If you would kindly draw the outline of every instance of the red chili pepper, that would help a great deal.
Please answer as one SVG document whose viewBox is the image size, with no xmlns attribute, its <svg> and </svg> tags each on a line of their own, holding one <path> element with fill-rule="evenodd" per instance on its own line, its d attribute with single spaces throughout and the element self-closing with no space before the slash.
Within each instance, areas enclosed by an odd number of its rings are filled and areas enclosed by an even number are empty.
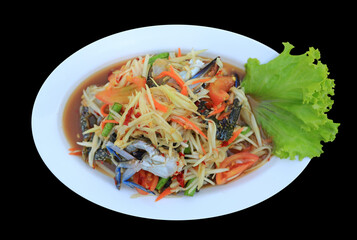
<svg viewBox="0 0 357 240">
<path fill-rule="evenodd" d="M 224 147 L 229 145 L 228 142 L 229 141 L 223 141 L 220 146 L 220 147 Z"/>
<path fill-rule="evenodd" d="M 183 187 L 185 186 L 183 172 L 180 172 L 176 177 L 176 178 L 182 188 Z"/>
<path fill-rule="evenodd" d="M 132 108 L 130 108 L 127 114 L 124 122 L 124 123 L 122 124 L 127 126 L 131 119 L 131 116 L 134 110 L 133 106 Z"/>
</svg>

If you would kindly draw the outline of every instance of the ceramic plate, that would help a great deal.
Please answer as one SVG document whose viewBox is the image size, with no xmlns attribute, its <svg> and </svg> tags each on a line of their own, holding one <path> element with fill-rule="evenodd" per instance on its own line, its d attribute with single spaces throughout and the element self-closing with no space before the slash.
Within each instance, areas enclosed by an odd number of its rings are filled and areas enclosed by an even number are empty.
<svg viewBox="0 0 357 240">
<path fill-rule="evenodd" d="M 243 67 L 248 58 L 258 58 L 262 64 L 278 56 L 277 52 L 261 43 L 241 35 L 231 32 L 218 29 L 198 26 L 180 25 L 164 25 L 135 29 L 118 33 L 99 40 L 79 50 L 62 62 L 50 75 L 44 83 L 39 92 L 34 105 L 32 117 L 32 128 L 34 140 L 40 155 L 51 172 L 64 184 L 73 191 L 92 202 L 109 209 L 122 213 L 146 218 L 183 220 L 207 218 L 226 214 L 238 211 L 262 202 L 277 193 L 291 183 L 304 169 L 310 161 L 307 157 L 301 161 L 293 161 L 274 157 L 262 167 L 238 180 L 226 185 L 206 188 L 203 189 L 193 197 L 169 197 L 156 202 L 154 196 L 131 198 L 136 191 L 127 187 L 117 190 L 112 179 L 89 167 L 79 157 L 68 155 L 69 144 L 65 137 L 62 126 L 62 117 L 65 105 L 73 90 L 90 75 L 107 66 L 136 56 L 177 50 L 179 46 L 183 52 L 202 49 L 209 49 L 203 56 L 210 57 L 220 56 L 223 61 Z"/>
</svg>

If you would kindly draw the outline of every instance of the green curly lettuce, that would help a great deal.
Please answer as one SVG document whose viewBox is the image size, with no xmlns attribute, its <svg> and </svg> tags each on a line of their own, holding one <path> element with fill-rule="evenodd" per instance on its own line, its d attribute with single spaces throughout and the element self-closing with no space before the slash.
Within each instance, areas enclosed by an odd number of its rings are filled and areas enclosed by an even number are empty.
<svg viewBox="0 0 357 240">
<path fill-rule="evenodd" d="M 323 153 L 321 141 L 326 142 L 333 141 L 338 131 L 339 124 L 334 122 L 325 115 L 332 108 L 333 100 L 329 97 L 334 95 L 334 80 L 328 78 L 328 67 L 319 61 L 320 57 L 320 53 L 317 49 L 309 48 L 309 51 L 301 55 L 291 55 L 290 51 L 295 47 L 289 43 L 283 43 L 284 47 L 284 51 L 277 57 L 266 64 L 262 64 L 256 59 L 249 59 L 245 65 L 247 73 L 241 85 L 251 100 L 252 109 L 258 123 L 273 140 L 274 146 L 273 154 L 281 158 L 286 158 L 295 159 L 298 155 L 300 160 L 305 157 L 311 158 L 319 156 Z"/>
</svg>

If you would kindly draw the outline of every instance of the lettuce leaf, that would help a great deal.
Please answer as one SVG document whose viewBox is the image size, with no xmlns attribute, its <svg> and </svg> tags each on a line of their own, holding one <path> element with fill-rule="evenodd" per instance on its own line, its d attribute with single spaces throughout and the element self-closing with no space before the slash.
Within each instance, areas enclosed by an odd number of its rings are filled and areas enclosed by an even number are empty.
<svg viewBox="0 0 357 240">
<path fill-rule="evenodd" d="M 283 43 L 284 49 L 280 55 L 266 64 L 262 64 L 256 59 L 249 58 L 245 66 L 247 73 L 241 85 L 244 89 L 250 100 L 254 114 L 258 122 L 268 135 L 272 137 L 274 145 L 274 154 L 281 158 L 286 158 L 295 159 L 298 155 L 300 160 L 305 157 L 311 158 L 319 156 L 323 153 L 321 141 L 326 142 L 333 141 L 338 131 L 339 124 L 329 119 L 326 113 L 331 109 L 333 102 L 330 96 L 334 96 L 334 80 L 328 78 L 328 67 L 319 61 L 320 57 L 320 51 L 311 47 L 305 54 L 299 55 L 291 55 L 290 51 L 295 47 L 289 43 Z"/>
</svg>

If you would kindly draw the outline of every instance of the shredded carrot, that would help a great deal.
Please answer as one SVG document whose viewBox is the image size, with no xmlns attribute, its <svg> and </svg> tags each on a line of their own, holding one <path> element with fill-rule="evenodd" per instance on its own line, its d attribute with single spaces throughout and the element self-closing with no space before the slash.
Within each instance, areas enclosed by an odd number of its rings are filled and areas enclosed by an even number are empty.
<svg viewBox="0 0 357 240">
<path fill-rule="evenodd" d="M 160 103 L 152 96 L 153 102 L 156 109 L 157 110 L 162 111 L 160 112 L 165 112 L 165 114 L 168 110 L 168 107 Z M 146 95 L 148 101 L 150 102 L 148 98 L 148 95 Z"/>
<path fill-rule="evenodd" d="M 160 200 L 166 196 L 172 193 L 172 189 L 170 187 L 166 188 L 156 199 L 155 202 L 159 201 Z"/>
<path fill-rule="evenodd" d="M 171 64 L 170 66 L 170 71 L 164 71 L 162 72 L 157 76 L 153 79 L 155 80 L 159 79 L 163 77 L 168 76 L 175 80 L 179 86 L 180 86 L 182 90 L 181 89 L 181 94 L 185 95 L 186 97 L 188 94 L 187 87 L 181 77 L 177 74 Z"/>
<path fill-rule="evenodd" d="M 203 152 L 204 155 L 206 155 L 206 152 L 202 144 L 201 143 L 201 148 Z"/>
<path fill-rule="evenodd" d="M 187 86 L 184 85 L 184 86 L 181 91 L 180 93 L 186 96 L 188 96 L 188 93 Z"/>
<path fill-rule="evenodd" d="M 68 149 L 70 151 L 74 151 L 79 150 L 81 149 L 73 147 Z"/>
<path fill-rule="evenodd" d="M 224 147 L 229 145 L 235 141 L 239 135 L 243 130 L 243 127 L 241 127 L 241 128 L 234 132 L 231 138 L 227 141 L 223 141 L 221 145 L 218 147 Z"/>
<path fill-rule="evenodd" d="M 228 145 L 232 143 L 232 142 L 236 140 L 236 139 L 243 130 L 243 128 L 241 128 L 239 129 L 233 133 L 232 137 L 227 141 Z"/>
<path fill-rule="evenodd" d="M 171 119 L 171 121 L 175 122 L 182 126 L 183 127 L 185 128 L 183 129 L 187 129 L 187 126 L 183 123 L 180 121 L 175 119 Z"/>
<path fill-rule="evenodd" d="M 190 85 L 193 85 L 199 83 L 204 83 L 212 79 L 210 78 L 201 78 L 203 79 L 198 79 L 194 81 L 192 81 Z"/>
<path fill-rule="evenodd" d="M 156 109 L 158 110 L 166 113 L 168 109 L 168 107 L 162 104 L 155 100 L 155 98 L 153 98 L 153 101 Z"/>
<path fill-rule="evenodd" d="M 105 105 L 104 103 L 100 109 L 100 111 L 103 116 L 104 117 L 108 116 L 108 114 L 104 112 L 107 106 L 109 106 L 109 105 L 107 102 Z"/>
<path fill-rule="evenodd" d="M 181 119 L 179 121 L 185 125 L 187 129 L 191 129 L 202 135 L 204 138 L 208 140 L 207 136 L 201 131 L 199 127 L 192 122 L 187 118 L 182 116 L 179 116 L 175 115 L 175 117 L 171 120 L 175 120 L 175 118 Z"/>
<path fill-rule="evenodd" d="M 117 124 L 119 123 L 115 120 L 111 120 L 107 119 L 105 120 L 104 120 L 101 122 L 105 124 L 106 123 L 113 123 Z"/>
<path fill-rule="evenodd" d="M 171 71 L 172 75 L 176 76 L 174 78 L 181 87 L 183 87 L 185 83 L 181 78 L 182 77 L 178 75 L 175 71 L 172 65 L 170 65 L 170 73 Z"/>
<path fill-rule="evenodd" d="M 226 108 L 226 104 L 223 102 L 220 107 L 216 106 L 215 108 L 214 106 L 214 110 L 206 117 L 209 117 L 216 114 L 221 113 Z"/>
<path fill-rule="evenodd" d="M 69 155 L 71 155 L 82 156 L 82 152 L 81 151 L 77 151 L 75 152 L 70 152 Z"/>
<path fill-rule="evenodd" d="M 69 155 L 76 155 L 81 156 L 82 154 L 82 150 L 79 148 L 72 147 L 72 148 L 67 149 L 70 151 Z"/>
<path fill-rule="evenodd" d="M 219 121 L 224 119 L 225 118 L 232 112 L 230 111 L 222 113 L 218 118 L 217 116 L 217 120 L 219 120 Z"/>
<path fill-rule="evenodd" d="M 182 55 L 181 54 L 181 50 L 182 49 L 178 48 L 178 56 L 176 57 L 181 57 Z"/>
</svg>

